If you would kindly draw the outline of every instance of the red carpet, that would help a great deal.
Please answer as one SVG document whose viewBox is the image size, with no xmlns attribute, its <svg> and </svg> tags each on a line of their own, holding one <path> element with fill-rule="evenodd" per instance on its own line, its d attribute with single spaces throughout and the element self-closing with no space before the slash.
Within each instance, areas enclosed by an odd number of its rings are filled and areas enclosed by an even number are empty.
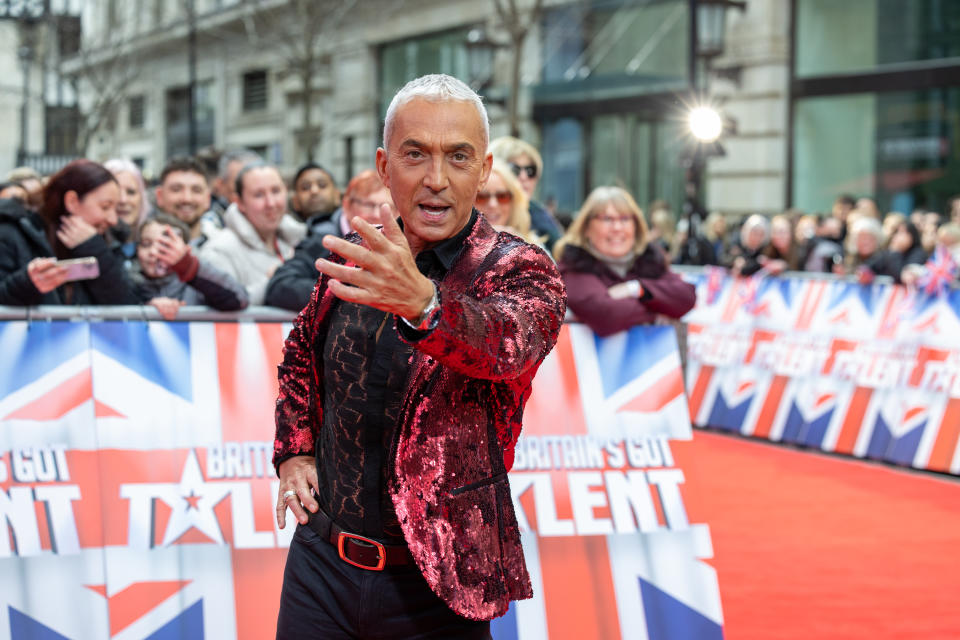
<svg viewBox="0 0 960 640">
<path fill-rule="evenodd" d="M 686 473 L 685 501 L 691 523 L 709 523 L 716 557 L 710 562 L 717 570 L 725 619 L 724 626 L 726 640 L 822 639 L 906 639 L 943 640 L 960 638 L 960 479 L 931 475 L 793 449 L 710 432 L 696 431 L 693 443 L 671 443 L 678 463 Z"/>
</svg>

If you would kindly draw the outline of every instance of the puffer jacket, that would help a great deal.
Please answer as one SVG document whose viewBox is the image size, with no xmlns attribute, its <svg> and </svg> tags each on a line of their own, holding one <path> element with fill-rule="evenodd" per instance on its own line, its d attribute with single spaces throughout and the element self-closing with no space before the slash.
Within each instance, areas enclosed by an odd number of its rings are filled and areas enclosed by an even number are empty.
<svg viewBox="0 0 960 640">
<path fill-rule="evenodd" d="M 57 289 L 44 294 L 35 287 L 27 272 L 27 264 L 36 257 L 55 257 L 46 235 L 43 221 L 38 214 L 26 210 L 16 200 L 0 200 L 0 305 L 23 306 L 72 304 L 77 305 L 133 305 L 141 303 L 133 289 L 132 283 L 125 272 L 123 255 L 109 246 L 104 236 L 96 235 L 69 251 L 68 258 L 96 257 L 100 274 L 96 279 L 67 283 Z M 67 293 L 68 286 L 73 293 L 70 297 Z"/>
<path fill-rule="evenodd" d="M 254 227 L 239 210 L 235 204 L 231 204 L 224 215 L 225 227 L 202 246 L 199 257 L 234 278 L 247 288 L 251 305 L 263 305 L 265 298 L 265 293 L 271 273 L 284 262 L 293 256 L 295 248 L 305 235 L 307 227 L 287 214 L 283 217 L 277 230 L 276 248 L 267 246 Z"/>
</svg>

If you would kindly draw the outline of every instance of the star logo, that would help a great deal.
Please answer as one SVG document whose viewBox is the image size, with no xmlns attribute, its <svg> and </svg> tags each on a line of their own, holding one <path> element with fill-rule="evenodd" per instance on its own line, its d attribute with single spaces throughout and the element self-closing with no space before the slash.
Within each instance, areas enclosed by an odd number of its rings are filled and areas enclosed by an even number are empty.
<svg viewBox="0 0 960 640">
<path fill-rule="evenodd" d="M 167 525 L 162 543 L 164 547 L 170 545 L 193 527 L 219 544 L 224 544 L 223 535 L 213 510 L 230 492 L 230 488 L 227 484 L 209 483 L 204 480 L 195 452 L 190 450 L 178 485 L 167 485 L 168 490 L 162 492 L 157 497 L 169 506 L 172 512 Z"/>
<path fill-rule="evenodd" d="M 199 505 L 200 496 L 197 496 L 191 493 L 190 495 L 184 497 L 184 499 L 188 504 L 187 510 L 193 509 L 198 511 Z"/>
</svg>

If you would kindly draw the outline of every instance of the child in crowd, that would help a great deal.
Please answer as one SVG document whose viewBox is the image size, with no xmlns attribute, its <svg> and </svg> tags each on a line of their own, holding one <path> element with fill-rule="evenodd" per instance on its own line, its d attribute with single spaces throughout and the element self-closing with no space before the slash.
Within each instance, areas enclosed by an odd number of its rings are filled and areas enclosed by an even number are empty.
<svg viewBox="0 0 960 640">
<path fill-rule="evenodd" d="M 177 219 L 163 214 L 158 214 L 142 223 L 136 232 L 137 258 L 131 269 L 131 275 L 137 295 L 144 301 L 156 307 L 167 320 L 173 319 L 182 305 L 206 305 L 221 311 L 232 311 L 244 309 L 250 303 L 246 289 L 233 278 L 195 256 L 186 242 L 189 236 L 189 230 L 184 223 Z"/>
</svg>

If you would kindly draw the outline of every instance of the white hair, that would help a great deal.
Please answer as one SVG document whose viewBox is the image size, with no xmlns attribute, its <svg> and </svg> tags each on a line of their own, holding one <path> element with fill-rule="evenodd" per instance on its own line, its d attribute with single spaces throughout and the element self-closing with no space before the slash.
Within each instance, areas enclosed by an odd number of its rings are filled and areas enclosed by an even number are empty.
<svg viewBox="0 0 960 640">
<path fill-rule="evenodd" d="M 755 228 L 761 229 L 764 235 L 762 244 L 766 244 L 770 238 L 770 222 L 764 215 L 758 214 L 753 214 L 742 224 L 741 231 L 741 243 L 745 246 L 748 244 L 747 239 L 751 231 Z"/>
<path fill-rule="evenodd" d="M 875 237 L 878 242 L 882 244 L 883 240 L 883 231 L 880 222 L 871 217 L 865 216 L 856 219 L 851 226 L 850 230 L 850 234 L 854 239 L 860 233 L 865 232 Z"/>
<path fill-rule="evenodd" d="M 484 132 L 484 146 L 489 143 L 489 122 L 487 112 L 479 95 L 463 82 L 451 76 L 444 74 L 428 74 L 410 81 L 397 92 L 389 104 L 384 121 L 383 146 L 386 150 L 396 113 L 398 108 L 416 98 L 421 98 L 431 102 L 458 101 L 468 102 L 474 105 L 482 120 Z"/>
<path fill-rule="evenodd" d="M 140 167 L 130 160 L 125 158 L 115 158 L 105 161 L 103 166 L 115 176 L 122 172 L 130 173 L 136 180 L 141 200 L 141 207 L 139 216 L 134 225 L 135 228 L 153 213 L 144 179 Z"/>
</svg>

